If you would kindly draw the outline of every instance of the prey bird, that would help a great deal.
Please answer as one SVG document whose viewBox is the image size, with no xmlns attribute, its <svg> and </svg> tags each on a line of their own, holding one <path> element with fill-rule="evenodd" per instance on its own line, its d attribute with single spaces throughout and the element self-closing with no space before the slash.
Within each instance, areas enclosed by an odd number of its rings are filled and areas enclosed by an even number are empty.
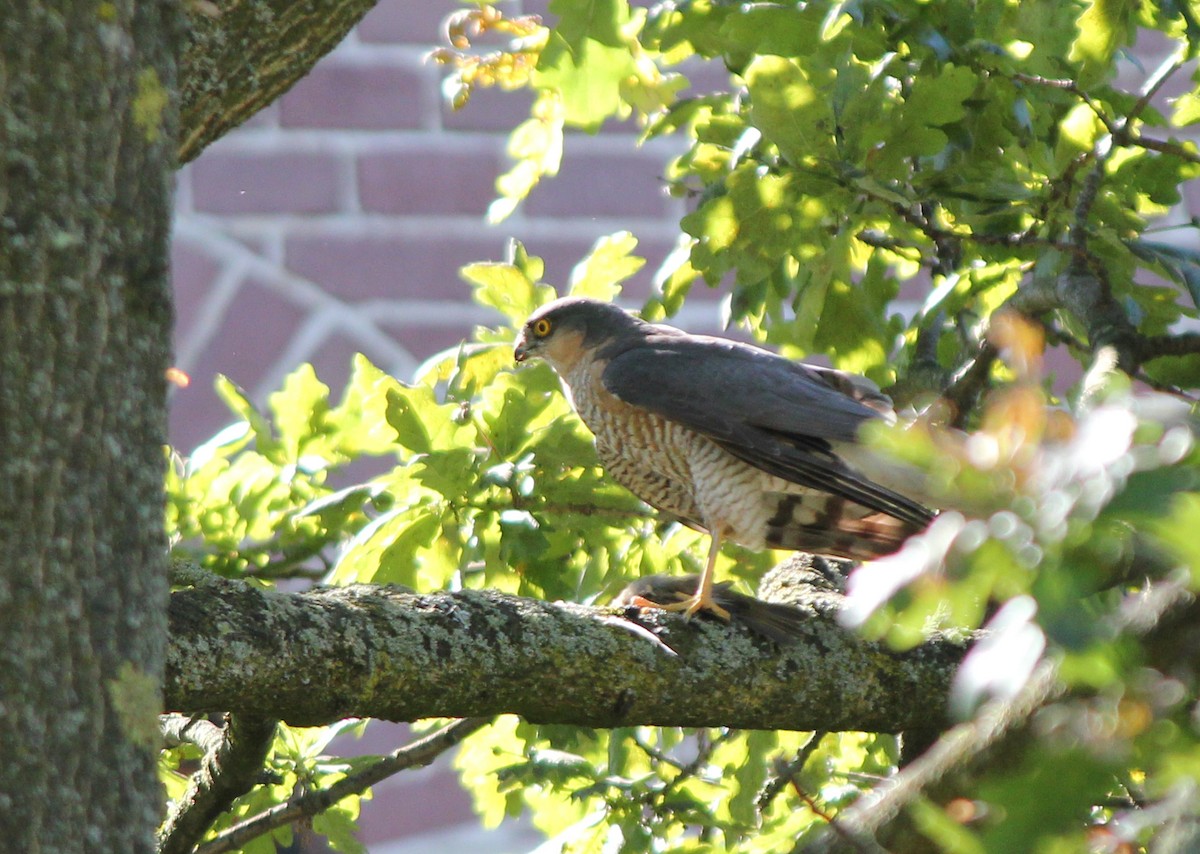
<svg viewBox="0 0 1200 854">
<path fill-rule="evenodd" d="M 728 539 L 753 549 L 782 548 L 863 561 L 891 553 L 932 520 L 933 512 L 892 485 L 863 472 L 872 456 L 858 442 L 859 429 L 867 422 L 893 417 L 889 399 L 864 377 L 792 361 L 759 347 L 717 337 L 690 334 L 671 326 L 648 323 L 608 302 L 568 296 L 543 305 L 530 316 L 515 341 L 515 361 L 541 357 L 556 371 L 575 411 L 594 435 L 598 457 L 609 475 L 655 508 L 711 536 L 708 558 L 693 595 L 661 607 L 693 615 L 702 609 L 728 620 L 730 612 L 714 599 L 714 571 L 721 540 Z"/>
</svg>

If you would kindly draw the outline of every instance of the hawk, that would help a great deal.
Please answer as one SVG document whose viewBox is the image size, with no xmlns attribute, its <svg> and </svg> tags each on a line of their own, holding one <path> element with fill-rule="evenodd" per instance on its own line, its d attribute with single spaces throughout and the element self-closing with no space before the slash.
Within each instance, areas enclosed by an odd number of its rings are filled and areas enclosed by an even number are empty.
<svg viewBox="0 0 1200 854">
<path fill-rule="evenodd" d="M 714 600 L 714 568 L 721 541 L 728 539 L 753 549 L 780 548 L 858 560 L 872 559 L 896 551 L 910 535 L 923 529 L 934 515 L 926 506 L 862 472 L 863 449 L 858 443 L 859 429 L 867 422 L 893 417 L 889 400 L 868 379 L 843 372 L 795 362 L 762 348 L 722 338 L 690 334 L 671 326 L 648 323 L 610 303 L 570 296 L 547 303 L 530 316 L 515 341 L 514 360 L 542 357 L 557 373 L 574 410 L 594 435 L 598 457 L 608 473 L 645 502 L 694 528 L 710 533 L 708 558 L 693 595 L 663 608 L 684 611 L 690 617 L 702 609 L 729 620 L 729 612 Z"/>
</svg>

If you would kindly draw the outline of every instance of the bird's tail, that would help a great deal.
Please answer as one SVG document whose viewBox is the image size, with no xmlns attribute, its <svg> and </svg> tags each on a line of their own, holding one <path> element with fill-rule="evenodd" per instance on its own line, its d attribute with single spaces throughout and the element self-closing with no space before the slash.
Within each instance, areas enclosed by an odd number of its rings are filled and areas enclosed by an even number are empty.
<svg viewBox="0 0 1200 854">
<path fill-rule="evenodd" d="M 828 496 L 824 510 L 814 516 L 811 499 L 798 504 L 790 495 L 781 495 L 778 510 L 768 524 L 766 543 L 772 547 L 861 561 L 874 559 L 897 551 L 909 537 L 923 528 L 910 521 L 902 520 L 881 512 L 876 512 L 855 503 Z"/>
</svg>

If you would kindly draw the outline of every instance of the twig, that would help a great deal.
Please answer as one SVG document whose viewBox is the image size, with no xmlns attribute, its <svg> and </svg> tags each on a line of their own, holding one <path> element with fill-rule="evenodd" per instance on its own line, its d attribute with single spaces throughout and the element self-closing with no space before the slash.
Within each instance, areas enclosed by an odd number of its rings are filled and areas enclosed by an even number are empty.
<svg viewBox="0 0 1200 854">
<path fill-rule="evenodd" d="M 679 773 L 665 784 L 657 793 L 660 804 L 665 804 L 667 796 L 672 789 L 692 778 L 699 772 L 708 761 L 716 748 L 737 734 L 737 730 L 729 729 L 720 733 L 716 738 L 709 740 L 706 734 L 706 730 L 700 730 L 697 734 L 697 754 L 692 761 L 680 769 Z"/>
<path fill-rule="evenodd" d="M 633 743 L 651 758 L 660 763 L 674 768 L 679 771 L 684 770 L 684 765 L 664 752 L 646 743 L 635 733 L 632 737 Z"/>
<path fill-rule="evenodd" d="M 1068 78 L 1050 78 L 1039 75 L 1017 72 L 1012 75 L 1013 80 L 1040 86 L 1059 89 L 1073 94 L 1086 104 L 1111 134 L 1114 129 L 1114 125 L 1097 103 L 1093 100 L 1089 94 L 1080 87 L 1076 81 Z"/>
<path fill-rule="evenodd" d="M 950 426 L 957 428 L 962 427 L 989 381 L 992 366 L 999 355 L 999 351 L 990 340 L 985 339 L 973 359 L 956 373 L 942 395 L 951 410 Z"/>
<path fill-rule="evenodd" d="M 1107 144 L 1097 151 L 1092 168 L 1085 177 L 1081 186 L 1074 211 L 1074 220 L 1070 233 L 1070 241 L 1076 248 L 1076 262 L 1079 262 L 1079 253 L 1086 253 L 1088 237 L 1087 223 L 1104 176 L 1104 168 L 1111 150 L 1111 145 Z"/>
<path fill-rule="evenodd" d="M 811 755 L 817 750 L 828 731 L 815 731 L 807 743 L 800 749 L 792 760 L 785 763 L 779 760 L 776 769 L 774 777 L 767 781 L 759 795 L 756 806 L 760 813 L 764 812 L 792 779 L 797 774 L 801 772 Z"/>
<path fill-rule="evenodd" d="M 260 568 L 251 569 L 246 572 L 246 577 L 273 581 L 298 579 L 312 581 L 319 581 L 325 578 L 329 572 L 329 567 L 314 567 L 298 565 L 291 561 L 281 561 L 277 563 L 272 562 Z"/>
<path fill-rule="evenodd" d="M 597 504 L 569 503 L 548 503 L 514 494 L 511 501 L 507 503 L 495 501 L 485 502 L 476 506 L 494 510 L 513 509 L 543 513 L 590 516 L 603 518 L 626 519 L 641 519 L 652 518 L 653 514 L 645 506 L 619 507 L 605 506 Z"/>
<path fill-rule="evenodd" d="M 856 239 L 865 244 L 874 248 L 883 249 L 908 258 L 915 261 L 921 262 L 924 255 L 921 248 L 911 243 L 893 238 L 876 229 L 863 229 L 855 235 Z"/>
<path fill-rule="evenodd" d="M 160 716 L 160 729 L 163 735 L 165 746 L 169 748 L 191 743 L 206 754 L 214 752 L 220 748 L 224 738 L 224 730 L 203 717 L 190 716 L 179 714 L 168 714 Z"/>
<path fill-rule="evenodd" d="M 1200 153 L 1188 149 L 1178 143 L 1149 137 L 1129 131 L 1123 131 L 1114 137 L 1121 145 L 1139 147 L 1176 157 L 1182 160 L 1193 163 L 1200 163 Z"/>
<path fill-rule="evenodd" d="M 158 854 L 188 854 L 216 818 L 228 809 L 234 800 L 249 791 L 257 781 L 276 729 L 276 721 L 253 716 L 231 715 L 218 739 L 202 727 L 170 727 L 182 736 L 187 736 L 189 729 L 194 737 L 202 738 L 208 748 L 184 795 L 174 804 L 159 832 L 158 839 Z M 181 716 L 171 716 L 171 725 Z"/>
<path fill-rule="evenodd" d="M 1185 50 L 1177 48 L 1175 52 L 1166 57 L 1163 61 L 1145 81 L 1139 99 L 1130 110 L 1122 122 L 1122 130 L 1128 130 L 1141 114 L 1149 105 L 1152 100 L 1169 78 L 1182 67 L 1185 61 Z"/>
<path fill-rule="evenodd" d="M 862 854 L 886 854 L 885 850 L 873 840 L 866 840 L 857 838 L 846 829 L 842 825 L 836 816 L 823 809 L 812 796 L 808 795 L 799 784 L 795 777 L 791 776 L 789 781 L 797 795 L 801 798 L 813 813 L 825 822 L 831 830 L 837 834 L 851 849 Z"/>
<path fill-rule="evenodd" d="M 1149 335 L 1140 337 L 1138 347 L 1140 360 L 1144 362 L 1161 357 L 1184 356 L 1200 353 L 1200 333 L 1191 332 L 1169 335 Z"/>
<path fill-rule="evenodd" d="M 308 816 L 317 815 L 345 797 L 357 794 L 402 770 L 427 765 L 471 734 L 491 722 L 492 717 L 462 719 L 400 748 L 359 772 L 344 777 L 327 788 L 298 795 L 218 834 L 210 841 L 196 848 L 194 854 L 220 854 L 243 846 L 251 840 L 274 829 Z"/>
</svg>

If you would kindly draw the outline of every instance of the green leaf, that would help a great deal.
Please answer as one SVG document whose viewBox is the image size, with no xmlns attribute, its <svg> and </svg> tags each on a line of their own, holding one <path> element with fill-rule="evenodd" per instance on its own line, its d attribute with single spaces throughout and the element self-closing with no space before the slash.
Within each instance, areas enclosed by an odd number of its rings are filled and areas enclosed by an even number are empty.
<svg viewBox="0 0 1200 854">
<path fill-rule="evenodd" d="M 1157 264 L 1174 280 L 1185 287 L 1191 297 L 1194 306 L 1200 307 L 1200 251 L 1187 247 L 1141 238 L 1137 238 L 1128 241 L 1129 248 L 1140 258 L 1150 263 Z"/>
<path fill-rule="evenodd" d="M 1132 42 L 1139 4 L 1136 0 L 1089 0 L 1077 21 L 1078 34 L 1071 48 L 1069 59 L 1081 64 L 1081 83 L 1091 84 L 1099 81 L 1112 63 L 1116 49 Z"/>
<path fill-rule="evenodd" d="M 386 489 L 382 483 L 357 484 L 329 493 L 305 505 L 292 516 L 297 519 L 308 516 L 320 517 L 325 525 L 332 527 L 339 527 L 354 514 L 358 513 L 366 503 L 378 497 Z"/>
<path fill-rule="evenodd" d="M 246 448 L 253 439 L 253 432 L 250 424 L 246 421 L 239 421 L 222 429 L 210 439 L 196 447 L 188 457 L 187 462 L 186 476 L 190 477 L 214 461 L 223 461 Z"/>
<path fill-rule="evenodd" d="M 268 402 L 280 440 L 284 444 L 289 455 L 294 459 L 302 453 L 308 441 L 325 430 L 324 418 L 329 409 L 328 397 L 330 388 L 319 380 L 311 364 L 305 364 L 300 366 L 285 378 L 282 388 L 268 397 Z"/>
<path fill-rule="evenodd" d="M 498 196 L 488 207 L 487 222 L 494 224 L 504 220 L 532 190 L 544 176 L 555 175 L 559 171 L 563 149 L 563 107 L 556 91 L 547 89 L 539 95 L 532 108 L 532 116 L 516 127 L 510 135 L 506 150 L 515 163 L 509 171 L 496 178 Z M 540 272 L 532 278 L 540 278 Z"/>
<path fill-rule="evenodd" d="M 343 799 L 336 804 L 314 816 L 312 822 L 313 831 L 324 837 L 335 851 L 351 854 L 366 854 L 368 849 L 357 839 L 358 797 Z"/>
<path fill-rule="evenodd" d="M 764 4 L 755 4 L 745 7 L 743 13 L 729 16 L 720 27 L 720 35 L 727 43 L 733 66 L 740 67 L 754 54 L 792 57 L 809 55 L 815 52 L 821 41 L 821 16 L 815 13 L 819 7 L 789 7 Z"/>
<path fill-rule="evenodd" d="M 570 276 L 570 291 L 572 295 L 611 301 L 621 292 L 620 283 L 627 279 L 644 266 L 645 259 L 632 255 L 638 241 L 630 232 L 622 231 L 598 239 L 591 252 L 574 267 Z"/>
<path fill-rule="evenodd" d="M 429 547 L 441 531 L 441 519 L 436 513 L 423 513 L 403 526 L 394 536 L 381 555 L 378 568 L 371 580 L 376 583 L 392 583 L 422 589 L 417 582 L 418 566 L 417 556 L 420 551 Z"/>
<path fill-rule="evenodd" d="M 758 821 L 757 801 L 763 785 L 766 781 L 768 774 L 767 752 L 776 746 L 777 740 L 776 733 L 769 731 L 753 730 L 746 733 L 745 752 L 738 763 L 732 768 L 733 794 L 728 803 L 728 807 L 732 820 L 747 828 L 754 827 Z"/>
<path fill-rule="evenodd" d="M 388 391 L 402 387 L 397 380 L 375 366 L 362 354 L 356 354 L 353 359 L 350 377 L 340 402 L 327 416 L 340 450 L 352 457 L 359 454 L 378 455 L 395 452 L 397 437 L 386 418 Z"/>
<path fill-rule="evenodd" d="M 978 79 L 974 71 L 965 67 L 948 64 L 936 73 L 915 78 L 910 93 L 893 115 L 882 153 L 873 160 L 872 171 L 888 175 L 898 172 L 905 158 L 937 156 L 950 142 L 944 127 L 963 119 L 967 112 L 966 102 L 977 88 Z"/>
<path fill-rule="evenodd" d="M 426 456 L 415 463 L 413 469 L 413 477 L 424 486 L 437 492 L 449 499 L 456 502 L 464 499 L 469 492 L 468 488 L 478 480 L 475 463 L 477 454 L 473 448 L 449 448 Z"/>
<path fill-rule="evenodd" d="M 987 851 L 1006 851 L 1029 850 L 1033 841 L 1079 825 L 1084 821 L 1092 804 L 1105 797 L 1111 786 L 1110 768 L 1093 753 L 1079 748 L 1031 751 L 1025 754 L 1019 767 L 992 775 L 979 788 L 981 799 L 995 809 L 1001 810 L 1006 820 L 991 824 L 982 834 Z"/>
<path fill-rule="evenodd" d="M 432 422 L 439 415 L 432 389 L 424 385 L 410 386 L 398 383 L 398 387 L 387 390 L 387 405 L 386 416 L 388 424 L 396 431 L 399 444 L 416 453 L 428 453 L 434 448 L 430 437 Z"/>
<path fill-rule="evenodd" d="M 475 286 L 475 300 L 482 305 L 493 308 L 500 312 L 514 328 L 518 328 L 539 303 L 539 288 L 517 267 L 509 263 L 491 262 L 467 265 L 460 270 L 462 277 Z"/>
<path fill-rule="evenodd" d="M 1171 116 L 1171 124 L 1175 127 L 1184 127 L 1200 121 L 1200 92 L 1193 90 L 1182 94 L 1174 101 L 1174 111 Z"/>
<path fill-rule="evenodd" d="M 636 63 L 622 30 L 629 22 L 630 14 L 626 0 L 552 0 L 548 10 L 559 18 L 539 59 L 533 78 L 535 87 L 555 90 L 561 95 L 565 122 L 592 132 L 596 131 L 605 119 L 622 110 L 621 83 L 637 71 Z"/>
<path fill-rule="evenodd" d="M 217 375 L 214 381 L 214 387 L 218 395 L 229 408 L 249 425 L 254 434 L 256 446 L 262 454 L 270 456 L 278 453 L 280 448 L 268 421 L 249 400 L 244 390 L 223 375 Z"/>
<path fill-rule="evenodd" d="M 834 156 L 833 135 L 835 124 L 828 98 L 814 79 L 812 70 L 804 68 L 794 59 L 767 55 L 753 59 L 744 73 L 751 97 L 751 115 L 755 125 L 766 139 L 776 145 L 784 156 L 795 166 Z"/>
</svg>

